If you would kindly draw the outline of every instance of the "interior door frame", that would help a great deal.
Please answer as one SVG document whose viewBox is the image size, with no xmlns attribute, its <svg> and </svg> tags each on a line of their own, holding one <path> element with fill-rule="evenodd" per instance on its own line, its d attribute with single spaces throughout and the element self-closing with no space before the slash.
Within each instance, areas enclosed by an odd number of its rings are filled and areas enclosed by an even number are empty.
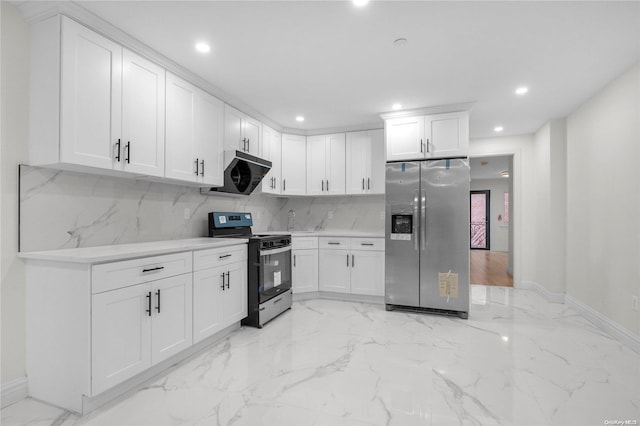
<svg viewBox="0 0 640 426">
<path fill-rule="evenodd" d="M 485 194 L 485 207 L 486 229 L 486 247 L 483 248 L 479 247 L 471 247 L 472 236 L 471 233 L 471 226 L 470 226 L 469 230 L 470 236 L 470 240 L 469 248 L 472 250 L 485 250 L 490 251 L 490 241 L 491 219 L 490 221 L 491 213 L 490 208 L 491 202 L 490 204 L 491 190 L 470 190 L 469 198 L 470 206 L 469 216 L 471 225 L 471 210 L 472 207 L 471 198 L 473 194 Z"/>
</svg>

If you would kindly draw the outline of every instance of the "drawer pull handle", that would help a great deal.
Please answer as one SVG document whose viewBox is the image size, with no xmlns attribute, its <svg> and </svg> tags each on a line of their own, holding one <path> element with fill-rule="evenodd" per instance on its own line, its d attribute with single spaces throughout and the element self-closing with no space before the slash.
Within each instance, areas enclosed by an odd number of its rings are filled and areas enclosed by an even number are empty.
<svg viewBox="0 0 640 426">
<path fill-rule="evenodd" d="M 361 243 L 362 246 L 374 246 L 374 244 L 372 243 Z"/>
<path fill-rule="evenodd" d="M 227 254 L 219 256 L 219 259 L 222 259 L 227 258 L 232 256 L 232 254 Z"/>
<path fill-rule="evenodd" d="M 273 304 L 275 304 L 281 301 L 283 298 L 282 297 L 278 299 L 273 302 Z"/>
<path fill-rule="evenodd" d="M 342 243 L 338 242 L 328 242 L 329 245 L 339 245 Z"/>
<path fill-rule="evenodd" d="M 153 272 L 151 271 L 156 271 L 164 269 L 164 266 L 157 266 L 159 267 L 150 268 L 146 268 L 142 270 L 142 273 Z"/>
</svg>

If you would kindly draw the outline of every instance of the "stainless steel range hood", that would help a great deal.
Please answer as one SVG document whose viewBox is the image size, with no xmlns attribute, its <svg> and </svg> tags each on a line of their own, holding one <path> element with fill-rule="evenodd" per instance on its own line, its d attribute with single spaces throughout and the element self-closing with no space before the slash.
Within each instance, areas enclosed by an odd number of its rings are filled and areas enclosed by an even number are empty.
<svg viewBox="0 0 640 426">
<path fill-rule="evenodd" d="M 224 178 L 224 186 L 205 189 L 207 188 L 201 188 L 201 193 L 209 195 L 249 195 L 260 183 L 263 178 L 269 171 L 272 166 L 271 162 L 238 150 L 224 152 L 225 165 Z"/>
</svg>

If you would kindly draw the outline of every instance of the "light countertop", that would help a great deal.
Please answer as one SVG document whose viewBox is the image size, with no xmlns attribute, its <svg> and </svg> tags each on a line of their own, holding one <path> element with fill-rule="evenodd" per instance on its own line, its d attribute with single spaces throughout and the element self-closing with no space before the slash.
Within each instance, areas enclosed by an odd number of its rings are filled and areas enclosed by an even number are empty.
<svg viewBox="0 0 640 426">
<path fill-rule="evenodd" d="M 385 238 L 384 231 L 380 232 L 370 231 L 370 232 L 343 230 L 345 231 L 337 230 L 309 231 L 294 230 L 295 231 L 275 231 L 255 232 L 257 233 L 276 234 L 274 235 L 283 234 L 290 234 L 294 237 L 345 237 L 364 238 L 368 237 L 375 238 Z"/>
<path fill-rule="evenodd" d="M 249 239 L 233 238 L 194 238 L 186 239 L 150 242 L 79 248 L 17 253 L 20 258 L 74 263 L 100 263 L 142 257 L 213 248 L 237 245 L 247 243 Z"/>
</svg>

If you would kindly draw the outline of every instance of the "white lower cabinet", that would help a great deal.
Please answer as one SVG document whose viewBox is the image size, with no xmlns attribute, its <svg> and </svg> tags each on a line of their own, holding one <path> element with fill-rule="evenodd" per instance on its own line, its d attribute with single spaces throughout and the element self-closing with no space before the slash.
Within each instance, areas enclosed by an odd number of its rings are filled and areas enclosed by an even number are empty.
<svg viewBox="0 0 640 426">
<path fill-rule="evenodd" d="M 305 250 L 292 250 L 292 294 L 298 294 L 318 291 L 318 253 L 317 249 L 309 249 Z"/>
<path fill-rule="evenodd" d="M 321 237 L 319 243 L 319 290 L 322 291 L 377 296 L 384 296 L 384 238 L 339 238 Z"/>
<path fill-rule="evenodd" d="M 191 273 L 92 295 L 92 394 L 97 394 L 133 376 L 189 347 L 192 343 L 192 290 Z"/>
<path fill-rule="evenodd" d="M 244 319 L 247 315 L 247 245 L 240 247 L 205 250 L 194 252 L 193 297 L 193 343 L 203 340 L 228 326 Z"/>
</svg>

